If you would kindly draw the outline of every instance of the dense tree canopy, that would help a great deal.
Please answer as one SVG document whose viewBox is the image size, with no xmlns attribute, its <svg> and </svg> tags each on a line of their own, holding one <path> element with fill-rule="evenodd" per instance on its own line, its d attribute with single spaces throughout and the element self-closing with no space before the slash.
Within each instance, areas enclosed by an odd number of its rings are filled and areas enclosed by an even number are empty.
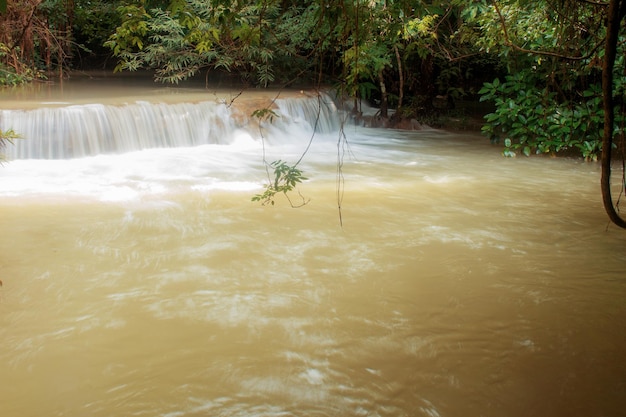
<svg viewBox="0 0 626 417">
<path fill-rule="evenodd" d="M 124 21 L 107 44 L 120 59 L 119 69 L 155 68 L 158 81 L 177 82 L 205 70 L 223 69 L 237 73 L 247 82 L 263 86 L 273 83 L 310 82 L 338 85 L 350 96 L 379 99 L 384 110 L 389 105 L 404 104 L 405 89 L 413 93 L 415 108 L 426 103 L 438 94 L 445 95 L 449 93 L 459 96 L 481 85 L 472 81 L 470 68 L 461 57 L 477 57 L 479 51 L 467 38 L 454 36 L 463 24 L 460 17 L 463 7 L 461 3 L 438 1 L 425 2 L 381 0 L 355 1 L 312 0 L 295 2 L 272 0 L 245 1 L 199 0 L 177 0 L 164 4 L 135 3 L 122 8 Z M 489 59 L 483 54 L 481 60 Z"/>
<path fill-rule="evenodd" d="M 14 84 L 55 72 L 62 75 L 70 68 L 93 65 L 95 56 L 113 55 L 119 70 L 152 70 L 157 81 L 176 83 L 195 76 L 212 77 L 217 73 L 229 73 L 243 83 L 258 86 L 282 86 L 296 83 L 331 87 L 354 100 L 354 109 L 358 114 L 360 98 L 379 104 L 381 119 L 422 118 L 442 110 L 440 106 L 462 98 L 489 102 L 493 110 L 486 117 L 483 131 L 492 141 L 504 144 L 504 155 L 573 152 L 588 160 L 596 160 L 603 149 L 610 159 L 623 154 L 626 77 L 623 32 L 625 0 L 189 0 L 10 0 L 0 2 L 0 84 Z"/>
</svg>

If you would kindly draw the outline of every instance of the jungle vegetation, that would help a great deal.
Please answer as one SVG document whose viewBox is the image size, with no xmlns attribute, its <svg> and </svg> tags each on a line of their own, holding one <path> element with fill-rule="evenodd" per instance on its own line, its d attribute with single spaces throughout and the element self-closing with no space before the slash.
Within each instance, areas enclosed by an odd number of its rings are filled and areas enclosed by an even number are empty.
<svg viewBox="0 0 626 417">
<path fill-rule="evenodd" d="M 361 100 L 368 100 L 380 108 L 379 117 L 388 126 L 412 119 L 430 122 L 444 111 L 463 116 L 461 102 L 482 102 L 489 106 L 481 129 L 492 142 L 502 144 L 504 156 L 540 154 L 575 154 L 589 161 L 602 160 L 604 174 L 602 179 L 603 201 L 611 219 L 626 228 L 617 211 L 625 182 L 622 174 L 617 203 L 612 201 L 610 179 L 612 161 L 624 158 L 624 141 L 626 73 L 624 28 L 625 0 L 112 0 L 0 0 L 0 85 L 13 85 L 54 76 L 66 76 L 71 69 L 111 65 L 117 71 L 151 70 L 157 82 L 178 83 L 192 77 L 210 77 L 225 72 L 246 85 L 261 87 L 300 85 L 325 86 L 354 99 L 353 110 L 358 115 Z"/>
</svg>

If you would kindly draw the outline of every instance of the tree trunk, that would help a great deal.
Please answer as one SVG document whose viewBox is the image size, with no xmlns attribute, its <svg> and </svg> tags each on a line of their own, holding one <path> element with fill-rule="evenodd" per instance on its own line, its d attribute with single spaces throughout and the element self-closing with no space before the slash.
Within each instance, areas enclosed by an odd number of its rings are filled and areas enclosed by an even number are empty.
<svg viewBox="0 0 626 417">
<path fill-rule="evenodd" d="M 381 70 L 378 75 L 381 94 L 380 114 L 382 119 L 388 119 L 388 94 L 386 90 L 386 87 L 383 75 L 383 70 Z"/>
<path fill-rule="evenodd" d="M 626 4 L 626 0 L 610 0 L 608 12 L 605 57 L 603 65 L 602 81 L 604 116 L 604 124 L 601 163 L 602 167 L 601 184 L 602 196 L 604 207 L 611 221 L 620 227 L 626 228 L 626 221 L 618 213 L 613 201 L 610 182 L 614 123 L 613 75 L 620 25 L 623 15 L 623 10 Z"/>
<path fill-rule="evenodd" d="M 397 107 L 399 111 L 403 104 L 404 77 L 403 70 L 402 62 L 401 57 L 397 45 L 394 45 L 394 49 L 396 57 L 398 68 L 399 86 L 398 103 Z"/>
</svg>

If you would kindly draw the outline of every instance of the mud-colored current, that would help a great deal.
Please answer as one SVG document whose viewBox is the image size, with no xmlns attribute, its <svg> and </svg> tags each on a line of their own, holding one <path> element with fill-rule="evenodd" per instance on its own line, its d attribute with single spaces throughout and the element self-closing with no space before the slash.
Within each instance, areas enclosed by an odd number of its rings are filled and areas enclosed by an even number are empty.
<svg viewBox="0 0 626 417">
<path fill-rule="evenodd" d="M 188 146 L 151 148 L 66 159 L 15 159 L 0 167 L 0 347 L 1 414 L 8 417 L 219 416 L 525 417 L 529 416 L 616 417 L 626 414 L 626 233 L 609 224 L 601 206 L 598 165 L 574 159 L 540 157 L 507 159 L 482 136 L 429 130 L 407 132 L 344 127 L 348 144 L 343 155 L 343 189 L 337 190 L 337 132 L 319 133 L 300 166 L 309 179 L 298 188 L 309 204 L 294 210 L 281 195 L 271 207 L 249 201 L 266 180 L 260 138 L 234 127 L 226 141 Z M 311 134 L 303 124 L 266 136 L 266 158 L 297 161 Z M 341 198 L 342 228 L 339 223 L 338 193 Z"/>
</svg>

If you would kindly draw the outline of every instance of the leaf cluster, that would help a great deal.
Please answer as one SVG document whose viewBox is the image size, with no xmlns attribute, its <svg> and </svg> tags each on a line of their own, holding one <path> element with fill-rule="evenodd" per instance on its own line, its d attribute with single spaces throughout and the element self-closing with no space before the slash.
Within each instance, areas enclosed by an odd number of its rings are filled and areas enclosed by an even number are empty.
<svg viewBox="0 0 626 417">
<path fill-rule="evenodd" d="M 269 0 L 248 2 L 216 0 L 209 1 L 193 0 L 175 0 L 166 7 L 156 7 L 146 11 L 142 5 L 124 6 L 119 12 L 126 17 L 106 44 L 120 60 L 117 70 L 135 70 L 141 68 L 156 69 L 158 81 L 177 82 L 195 75 L 199 70 L 220 68 L 230 72 L 238 72 L 243 79 L 265 87 L 276 80 L 276 65 L 282 63 L 287 67 L 287 60 L 282 58 L 297 56 L 297 42 L 307 38 L 307 28 L 313 27 L 298 20 L 301 7 L 294 5 L 282 8 L 282 2 Z"/>
<path fill-rule="evenodd" d="M 278 160 L 269 164 L 271 169 L 273 170 L 273 180 L 267 184 L 263 193 L 253 196 L 251 200 L 255 202 L 261 202 L 262 205 L 275 205 L 275 195 L 282 193 L 291 202 L 287 194 L 295 189 L 297 185 L 308 179 L 309 178 L 304 177 L 303 172 L 294 165 L 289 165 L 286 161 Z"/>
<path fill-rule="evenodd" d="M 6 148 L 7 144 L 12 144 L 15 139 L 21 138 L 22 137 L 12 129 L 4 130 L 0 130 L 0 165 L 5 159 L 4 154 L 1 152 Z"/>
<path fill-rule="evenodd" d="M 485 84 L 479 92 L 482 101 L 491 101 L 495 107 L 495 111 L 485 116 L 486 123 L 481 130 L 494 142 L 504 142 L 504 155 L 512 156 L 519 152 L 528 155 L 538 153 L 556 153 L 573 150 L 587 160 L 596 160 L 601 153 L 604 118 L 601 87 L 601 63 L 604 51 L 606 5 L 601 2 L 556 1 L 544 0 L 537 4 L 523 0 L 500 0 L 489 4 L 481 2 L 473 7 L 474 11 L 481 10 L 468 17 L 477 25 L 485 36 L 479 41 L 482 49 L 498 53 L 509 74 Z M 626 78 L 623 72 L 625 46 L 623 38 L 620 43 L 614 78 L 613 94 L 618 106 L 614 133 L 623 136 Z"/>
<path fill-rule="evenodd" d="M 604 112 L 601 105 L 601 96 L 597 85 L 592 85 L 584 91 L 578 101 L 559 101 L 557 93 L 546 88 L 538 89 L 529 71 L 522 71 L 516 74 L 506 76 L 503 82 L 497 79 L 490 83 L 486 83 L 480 91 L 482 101 L 489 100 L 495 103 L 495 111 L 486 115 L 482 131 L 495 143 L 503 142 L 505 147 L 503 154 L 507 156 L 513 156 L 519 151 L 525 155 L 562 152 L 573 148 L 587 160 L 596 160 L 601 149 Z"/>
</svg>

